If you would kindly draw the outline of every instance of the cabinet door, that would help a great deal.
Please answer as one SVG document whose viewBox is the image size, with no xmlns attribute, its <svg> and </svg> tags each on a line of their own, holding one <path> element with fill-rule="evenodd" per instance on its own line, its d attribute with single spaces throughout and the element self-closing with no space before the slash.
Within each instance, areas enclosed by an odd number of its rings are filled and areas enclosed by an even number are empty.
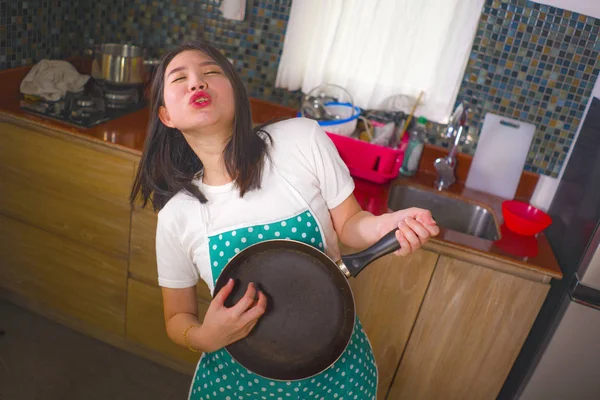
<svg viewBox="0 0 600 400">
<path fill-rule="evenodd" d="M 192 352 L 173 343 L 167 336 L 164 322 L 161 291 L 159 287 L 140 282 L 129 278 L 128 291 L 126 337 L 144 346 L 176 360 L 186 362 L 191 364 L 197 362 L 199 358 L 199 354 Z M 206 303 L 199 301 L 198 303 L 200 318 L 202 320 L 208 307 Z"/>
<path fill-rule="evenodd" d="M 158 283 L 155 242 L 157 223 L 157 216 L 152 210 L 151 205 L 147 205 L 146 208 L 134 208 L 131 220 L 131 236 L 130 257 L 129 270 L 130 274 L 133 278 L 157 285 Z"/>
<path fill-rule="evenodd" d="M 135 208 L 132 214 L 131 231 L 131 242 L 129 271 L 131 276 L 136 279 L 154 285 L 158 284 L 157 268 L 155 243 L 157 220 L 157 216 L 153 211 L 150 205 L 143 209 Z M 206 284 L 201 280 L 197 286 L 197 294 L 198 298 L 209 302 L 212 298 L 209 290 Z"/>
<path fill-rule="evenodd" d="M 7 123 L 0 123 L 0 213 L 107 253 L 127 259 L 129 248 L 130 207 L 128 199 L 133 177 L 133 159 L 98 150 L 83 142 L 78 142 L 65 135 L 64 139 L 44 134 Z"/>
<path fill-rule="evenodd" d="M 528 280 L 441 255 L 437 265 L 416 323 L 392 386 L 389 399 L 495 399 L 536 317 L 548 291 L 549 285 Z"/>
<path fill-rule="evenodd" d="M 0 215 L 0 286 L 21 296 L 50 308 L 66 316 L 78 319 L 91 326 L 99 328 L 103 331 L 124 335 L 126 283 L 127 277 L 127 260 L 121 259 L 70 240 Z"/>
<path fill-rule="evenodd" d="M 419 250 L 407 257 L 386 256 L 367 267 L 357 278 L 350 281 L 355 297 L 357 312 L 372 345 L 378 369 L 379 378 L 378 387 L 378 399 L 385 398 L 397 368 L 398 363 L 403 352 L 427 288 L 438 257 L 436 253 Z M 350 253 L 350 249 L 343 249 L 343 253 Z"/>
</svg>

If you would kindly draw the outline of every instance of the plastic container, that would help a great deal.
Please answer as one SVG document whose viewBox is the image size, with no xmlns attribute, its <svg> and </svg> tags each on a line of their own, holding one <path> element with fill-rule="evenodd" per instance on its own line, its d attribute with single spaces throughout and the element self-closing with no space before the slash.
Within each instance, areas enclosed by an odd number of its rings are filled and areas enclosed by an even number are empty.
<svg viewBox="0 0 600 400">
<path fill-rule="evenodd" d="M 534 235 L 542 231 L 552 224 L 552 218 L 544 212 L 527 203 L 514 200 L 507 200 L 502 203 L 502 211 L 506 226 L 512 231 L 521 235 L 530 236 Z"/>
<path fill-rule="evenodd" d="M 418 168 L 424 145 L 427 131 L 426 125 L 427 121 L 424 117 L 418 118 L 416 126 L 410 131 L 408 144 L 403 163 L 400 170 L 402 175 L 411 176 L 415 174 Z"/>
<path fill-rule="evenodd" d="M 342 118 L 338 120 L 316 120 L 320 126 L 322 126 L 325 131 L 345 136 L 349 136 L 353 135 L 356 129 L 358 119 L 361 113 L 361 109 L 355 106 L 352 112 L 352 104 L 350 103 L 329 102 L 324 106 L 331 114 L 338 115 Z M 297 116 L 301 117 L 302 113 L 298 111 Z"/>
<path fill-rule="evenodd" d="M 399 169 L 402 164 L 404 154 L 403 150 L 389 148 L 365 142 L 352 138 L 343 136 L 330 132 L 325 129 L 328 135 L 331 139 L 336 147 L 342 159 L 347 165 L 352 176 L 377 183 L 385 183 L 397 177 Z"/>
</svg>

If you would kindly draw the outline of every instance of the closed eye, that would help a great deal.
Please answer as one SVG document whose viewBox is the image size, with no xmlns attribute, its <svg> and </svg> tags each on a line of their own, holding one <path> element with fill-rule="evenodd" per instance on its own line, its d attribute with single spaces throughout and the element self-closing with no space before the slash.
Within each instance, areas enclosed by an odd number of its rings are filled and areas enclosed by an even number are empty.
<svg viewBox="0 0 600 400">
<path fill-rule="evenodd" d="M 174 83 L 178 81 L 184 80 L 186 77 L 184 76 L 180 76 L 182 77 L 179 77 L 172 81 L 172 83 Z"/>
<path fill-rule="evenodd" d="M 206 75 L 213 74 L 219 74 L 222 72 L 218 71 L 214 70 L 216 71 L 209 71 L 205 73 Z"/>
</svg>

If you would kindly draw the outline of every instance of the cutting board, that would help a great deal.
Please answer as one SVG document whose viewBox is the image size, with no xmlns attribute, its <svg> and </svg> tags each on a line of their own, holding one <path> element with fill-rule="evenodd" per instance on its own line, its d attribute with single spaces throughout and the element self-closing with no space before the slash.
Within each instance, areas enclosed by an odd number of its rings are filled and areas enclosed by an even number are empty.
<svg viewBox="0 0 600 400">
<path fill-rule="evenodd" d="M 470 188 L 489 193 L 507 199 L 513 199 L 524 167 L 525 162 L 536 128 L 534 124 L 526 123 L 513 119 L 504 117 L 488 112 L 485 116 L 483 126 L 479 138 L 476 150 L 465 185 Z"/>
</svg>

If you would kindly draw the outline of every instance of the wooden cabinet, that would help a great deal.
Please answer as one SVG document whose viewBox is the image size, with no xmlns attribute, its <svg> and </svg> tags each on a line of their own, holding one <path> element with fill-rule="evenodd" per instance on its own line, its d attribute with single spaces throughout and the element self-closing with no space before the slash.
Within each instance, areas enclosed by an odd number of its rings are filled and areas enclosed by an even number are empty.
<svg viewBox="0 0 600 400">
<path fill-rule="evenodd" d="M 4 122 L 0 122 L 0 213 L 23 222 L 109 254 L 127 260 L 129 251 L 129 228 L 130 210 L 128 198 L 133 176 L 134 158 L 120 157 L 108 151 L 100 151 L 84 141 L 42 133 Z"/>
<path fill-rule="evenodd" d="M 376 261 L 364 270 L 357 278 L 350 281 L 355 297 L 357 312 L 372 345 L 379 373 L 378 392 L 378 399 L 384 399 L 391 384 L 401 357 L 404 350 L 438 258 L 436 253 L 423 250 L 419 250 L 407 257 L 400 257 L 389 255 Z M 343 253 L 350 253 L 350 249 L 343 248 Z"/>
<path fill-rule="evenodd" d="M 135 208 L 132 213 L 131 224 L 131 243 L 129 269 L 131 277 L 150 284 L 158 285 L 157 265 L 156 258 L 155 241 L 157 221 L 157 216 L 153 211 L 150 205 L 145 208 Z M 198 300 L 210 301 L 212 297 L 206 284 L 201 279 L 196 287 Z"/>
<path fill-rule="evenodd" d="M 441 255 L 437 265 L 389 395 L 388 399 L 495 399 L 536 317 L 548 291 L 549 285 L 529 280 Z"/>
<path fill-rule="evenodd" d="M 137 207 L 132 211 L 131 226 L 131 237 L 127 313 L 127 324 L 126 335 L 128 339 L 149 349 L 157 352 L 177 362 L 190 365 L 198 360 L 198 355 L 180 347 L 172 342 L 167 336 L 164 322 L 161 290 L 158 286 L 158 281 L 155 246 L 155 238 L 157 222 L 157 216 L 149 205 L 144 209 Z M 198 301 L 199 319 L 203 319 L 211 299 L 210 291 L 203 281 L 199 281 L 196 289 Z"/>
<path fill-rule="evenodd" d="M 161 291 L 159 287 L 140 282 L 130 279 L 128 286 L 127 319 L 127 325 L 126 334 L 127 338 L 135 342 L 143 345 L 147 348 L 179 361 L 187 363 L 191 366 L 198 361 L 199 355 L 181 347 L 173 343 L 168 337 L 166 333 L 163 315 L 162 300 Z M 208 304 L 204 302 L 198 302 L 200 318 L 201 320 L 208 309 Z"/>
<path fill-rule="evenodd" d="M 158 280 L 156 258 L 155 241 L 157 222 L 157 216 L 152 209 L 150 204 L 144 208 L 135 208 L 132 213 L 131 220 L 131 239 L 129 269 L 129 273 L 133 278 L 157 285 L 158 285 Z"/>
<path fill-rule="evenodd" d="M 0 286 L 33 302 L 55 310 L 62 314 L 76 319 L 103 332 L 107 332 L 124 335 L 127 270 L 127 260 L 118 258 L 27 224 L 0 215 Z"/>
<path fill-rule="evenodd" d="M 165 333 L 161 292 L 158 286 L 155 251 L 156 215 L 150 208 L 131 210 L 128 199 L 138 156 L 53 131 L 48 132 L 0 121 L 0 287 L 27 301 L 31 308 L 43 310 L 82 331 L 156 361 L 191 373 L 198 356 L 172 343 Z M 496 397 L 525 339 L 547 293 L 549 285 L 506 273 L 501 267 L 491 268 L 489 257 L 471 255 L 470 261 L 459 261 L 461 252 L 449 245 L 446 252 L 443 242 L 431 251 L 422 249 L 407 257 L 387 256 L 375 262 L 350 283 L 355 295 L 357 312 L 371 341 L 379 371 L 378 399 L 492 399 Z M 197 289 L 201 320 L 212 297 L 204 282 L 199 282 Z M 261 103 L 252 107 L 260 114 Z M 343 254 L 354 251 L 342 246 Z"/>
<path fill-rule="evenodd" d="M 130 211 L 127 198 L 133 175 L 133 157 L 120 157 L 100 150 L 89 143 L 70 140 L 66 135 L 46 134 L 39 131 L 0 121 L 0 286 L 53 311 L 103 332 L 124 335 Z"/>
</svg>

